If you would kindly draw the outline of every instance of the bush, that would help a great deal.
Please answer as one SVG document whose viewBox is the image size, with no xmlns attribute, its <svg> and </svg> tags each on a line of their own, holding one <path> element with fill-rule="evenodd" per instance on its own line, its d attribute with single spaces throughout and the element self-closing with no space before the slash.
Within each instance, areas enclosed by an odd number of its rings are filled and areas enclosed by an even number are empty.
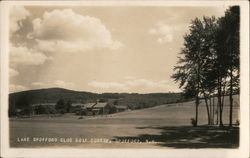
<svg viewBox="0 0 250 158">
<path fill-rule="evenodd" d="M 9 118 L 10 117 L 12 117 L 17 115 L 16 110 L 16 108 L 11 106 L 10 107 L 8 111 Z"/>
<path fill-rule="evenodd" d="M 30 115 L 32 111 L 30 108 L 23 108 L 21 112 L 20 111 L 20 115 Z"/>
<path fill-rule="evenodd" d="M 236 125 L 239 126 L 240 124 L 240 122 L 237 118 L 236 123 Z"/>
<path fill-rule="evenodd" d="M 46 113 L 46 109 L 47 107 L 40 105 L 39 106 L 35 108 L 35 113 L 38 114 L 45 114 Z"/>
<path fill-rule="evenodd" d="M 112 106 L 109 112 L 109 114 L 112 114 L 117 112 L 117 110 L 115 106 Z"/>
<path fill-rule="evenodd" d="M 79 111 L 75 111 L 76 116 L 77 115 L 86 116 L 87 115 L 86 111 L 82 110 L 77 110 Z"/>
<path fill-rule="evenodd" d="M 194 128 L 196 125 L 196 120 L 193 118 L 189 119 L 191 120 L 191 123 Z"/>
<path fill-rule="evenodd" d="M 61 114 L 65 114 L 67 112 L 66 109 L 58 109 L 57 112 Z"/>
<path fill-rule="evenodd" d="M 58 110 L 66 108 L 66 104 L 64 100 L 65 99 L 59 99 L 56 104 L 55 109 Z"/>
</svg>

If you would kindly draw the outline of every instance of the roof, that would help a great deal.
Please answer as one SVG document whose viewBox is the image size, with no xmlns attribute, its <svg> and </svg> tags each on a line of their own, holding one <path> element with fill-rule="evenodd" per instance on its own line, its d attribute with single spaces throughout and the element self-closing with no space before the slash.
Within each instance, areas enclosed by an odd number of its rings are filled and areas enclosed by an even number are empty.
<svg viewBox="0 0 250 158">
<path fill-rule="evenodd" d="M 127 109 L 129 107 L 125 105 L 118 105 L 114 107 L 117 107 L 115 108 L 122 109 Z"/>
<path fill-rule="evenodd" d="M 96 108 L 101 108 L 105 107 L 108 103 L 98 103 L 93 107 Z"/>
<path fill-rule="evenodd" d="M 85 106 L 84 107 L 88 108 L 92 108 L 96 103 L 87 103 L 83 105 Z"/>
</svg>

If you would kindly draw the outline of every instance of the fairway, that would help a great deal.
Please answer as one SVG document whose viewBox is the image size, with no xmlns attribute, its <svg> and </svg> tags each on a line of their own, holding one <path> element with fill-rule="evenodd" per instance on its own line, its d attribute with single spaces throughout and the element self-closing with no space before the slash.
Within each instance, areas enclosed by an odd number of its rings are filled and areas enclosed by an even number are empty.
<svg viewBox="0 0 250 158">
<path fill-rule="evenodd" d="M 77 119 L 80 117 L 73 114 L 66 114 L 60 117 L 38 116 L 24 119 L 16 118 L 10 118 L 10 147 L 63 147 L 96 148 L 156 148 L 163 147 L 174 148 L 183 147 L 187 148 L 198 147 L 198 148 L 205 147 L 215 148 L 216 147 L 237 147 L 238 133 L 238 128 L 234 128 L 230 130 L 226 129 L 220 129 L 217 127 L 211 127 L 203 126 L 195 128 L 190 125 L 190 118 L 194 117 L 194 102 L 185 102 L 187 103 L 182 103 L 162 105 L 151 108 L 124 112 L 104 116 L 88 117 L 83 117 L 83 119 Z M 207 124 L 207 118 L 206 109 L 203 102 L 199 107 L 199 119 L 198 124 L 203 125 Z M 224 108 L 223 117 L 224 124 L 228 124 L 229 107 L 225 106 Z M 238 106 L 233 109 L 233 123 L 235 123 L 238 118 L 239 107 Z M 211 137 L 217 136 L 215 140 L 204 146 L 209 140 L 201 138 L 201 137 L 215 139 Z M 47 142 L 47 138 L 53 138 L 58 140 L 55 142 Z M 30 141 L 20 140 L 23 138 L 28 138 Z M 179 142 L 178 145 L 174 145 L 174 142 Z M 190 135 L 185 135 L 187 131 Z M 184 143 L 184 147 L 180 145 Z"/>
</svg>

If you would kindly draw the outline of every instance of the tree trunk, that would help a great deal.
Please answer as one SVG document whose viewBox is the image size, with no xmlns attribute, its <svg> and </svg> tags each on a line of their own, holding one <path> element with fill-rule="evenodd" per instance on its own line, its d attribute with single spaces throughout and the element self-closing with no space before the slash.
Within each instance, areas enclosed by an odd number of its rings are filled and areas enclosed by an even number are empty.
<svg viewBox="0 0 250 158">
<path fill-rule="evenodd" d="M 211 96 L 209 96 L 209 102 L 210 116 L 210 125 L 212 125 L 213 124 L 212 119 L 212 109 Z"/>
<path fill-rule="evenodd" d="M 216 125 L 218 125 L 219 120 L 218 122 L 219 118 L 219 109 L 218 100 L 217 103 L 217 107 L 216 112 L 217 116 L 216 121 Z"/>
<path fill-rule="evenodd" d="M 198 124 L 198 108 L 199 102 L 199 98 L 200 97 L 196 96 L 196 107 L 195 111 L 196 109 L 195 116 L 195 126 L 199 125 Z"/>
<path fill-rule="evenodd" d="M 200 84 L 200 66 L 199 57 L 198 57 L 197 72 L 197 82 L 196 80 L 197 85 L 196 98 L 196 109 L 195 122 L 195 126 L 199 125 L 198 124 L 198 113 L 199 99 L 200 86 L 199 82 Z"/>
<path fill-rule="evenodd" d="M 207 100 L 207 98 L 204 93 L 204 97 L 207 110 L 208 124 L 209 126 L 210 124 L 210 115 L 209 108 Z"/>
<path fill-rule="evenodd" d="M 222 100 L 221 107 L 222 105 L 222 110 L 223 112 L 224 105 L 224 101 L 226 90 L 225 91 L 226 85 L 226 83 L 223 88 L 222 95 Z"/>
<path fill-rule="evenodd" d="M 230 106 L 229 121 L 229 126 L 232 127 L 232 114 L 233 112 L 232 113 L 233 105 L 233 96 L 232 98 L 233 94 L 233 74 L 232 70 L 233 72 L 232 67 L 231 65 L 230 78 L 230 95 L 229 96 Z"/>
<path fill-rule="evenodd" d="M 214 124 L 214 111 L 215 113 L 214 109 L 215 111 L 214 104 L 214 95 L 212 101 L 213 101 L 212 104 L 212 110 L 213 108 L 212 113 L 212 124 Z"/>
<path fill-rule="evenodd" d="M 224 109 L 222 109 L 221 94 L 221 81 L 219 76 L 218 81 L 218 99 L 219 113 L 219 126 L 225 126 L 223 125 L 222 110 Z"/>
</svg>

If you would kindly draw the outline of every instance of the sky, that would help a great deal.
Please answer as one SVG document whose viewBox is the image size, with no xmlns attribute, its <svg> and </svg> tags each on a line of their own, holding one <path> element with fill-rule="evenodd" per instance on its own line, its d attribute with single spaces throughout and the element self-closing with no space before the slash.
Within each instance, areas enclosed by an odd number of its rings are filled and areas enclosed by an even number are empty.
<svg viewBox="0 0 250 158">
<path fill-rule="evenodd" d="M 86 91 L 99 93 L 108 92 L 151 93 L 180 92 L 181 90 L 178 85 L 170 76 L 174 73 L 173 69 L 176 64 L 180 51 L 183 46 L 183 37 L 188 31 L 188 27 L 192 19 L 196 17 L 211 16 L 219 17 L 224 15 L 224 11 L 228 8 L 226 6 L 206 7 L 186 7 L 120 6 L 73 6 L 69 7 L 57 6 L 22 6 L 13 6 L 10 10 L 10 36 L 9 51 L 10 60 L 9 62 L 10 92 L 16 92 L 26 90 L 57 87 L 80 91 Z"/>
</svg>

